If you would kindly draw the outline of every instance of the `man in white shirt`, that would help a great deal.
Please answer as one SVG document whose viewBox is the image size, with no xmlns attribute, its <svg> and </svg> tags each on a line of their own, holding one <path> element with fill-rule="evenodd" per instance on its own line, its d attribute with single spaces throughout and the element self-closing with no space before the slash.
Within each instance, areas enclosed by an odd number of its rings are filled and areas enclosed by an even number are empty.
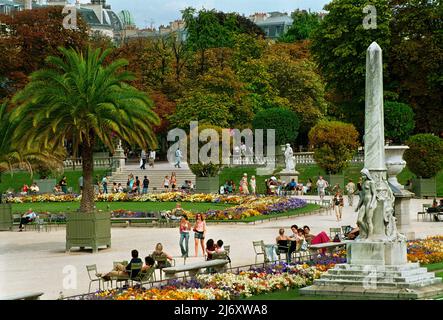
<svg viewBox="0 0 443 320">
<path fill-rule="evenodd" d="M 154 167 L 154 163 L 156 156 L 156 152 L 155 150 L 151 150 L 149 153 L 149 165 L 150 167 Z"/>
<path fill-rule="evenodd" d="M 24 229 L 23 225 L 33 221 L 38 217 L 36 213 L 31 210 L 33 209 L 29 209 L 27 213 L 22 216 L 20 220 L 19 230 L 20 232 Z"/>
<path fill-rule="evenodd" d="M 325 195 L 325 190 L 328 186 L 328 184 L 326 180 L 324 180 L 322 176 L 320 176 L 318 181 L 317 182 L 317 187 L 318 193 L 320 197 L 320 200 L 323 200 Z"/>
<path fill-rule="evenodd" d="M 175 158 L 176 162 L 174 166 L 180 168 L 181 168 L 180 164 L 182 156 L 182 154 L 179 148 L 178 148 L 175 153 Z"/>
</svg>

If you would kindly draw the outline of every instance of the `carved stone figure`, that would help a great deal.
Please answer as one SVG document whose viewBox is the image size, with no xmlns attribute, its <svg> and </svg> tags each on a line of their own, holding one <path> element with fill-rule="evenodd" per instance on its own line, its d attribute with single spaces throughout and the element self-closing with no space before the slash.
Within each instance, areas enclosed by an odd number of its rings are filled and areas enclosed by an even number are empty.
<svg viewBox="0 0 443 320">
<path fill-rule="evenodd" d="M 285 155 L 285 162 L 286 166 L 285 171 L 289 172 L 294 171 L 295 171 L 295 163 L 294 159 L 293 150 L 290 145 L 291 144 L 286 144 L 286 147 L 284 155 Z"/>
<path fill-rule="evenodd" d="M 376 191 L 375 184 L 368 170 L 365 168 L 361 170 L 362 180 L 362 189 L 360 199 L 357 207 L 355 211 L 359 212 L 357 222 L 357 224 L 360 230 L 359 233 L 359 239 L 365 239 L 369 237 L 369 236 L 373 234 L 373 216 L 377 203 Z"/>
</svg>

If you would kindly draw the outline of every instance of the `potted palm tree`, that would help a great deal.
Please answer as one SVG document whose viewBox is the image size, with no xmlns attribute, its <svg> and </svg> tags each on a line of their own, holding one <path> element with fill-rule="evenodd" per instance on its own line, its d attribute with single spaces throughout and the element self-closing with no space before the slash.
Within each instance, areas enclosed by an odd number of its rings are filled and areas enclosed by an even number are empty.
<svg viewBox="0 0 443 320">
<path fill-rule="evenodd" d="M 62 145 L 66 139 L 72 142 L 74 153 L 80 152 L 84 182 L 79 211 L 68 215 L 66 234 L 66 250 L 69 251 L 71 247 L 91 247 L 95 253 L 100 245 L 110 247 L 111 243 L 110 220 L 110 212 L 97 212 L 94 205 L 93 172 L 93 149 L 99 140 L 114 154 L 113 136 L 146 149 L 148 145 L 152 148 L 156 147 L 156 138 L 151 127 L 159 123 L 159 118 L 152 110 L 152 103 L 148 96 L 128 83 L 135 78 L 133 74 L 124 70 L 128 63 L 125 59 L 120 59 L 110 63 L 104 63 L 112 50 L 105 50 L 88 48 L 85 53 L 71 49 L 60 48 L 62 57 L 49 56 L 46 60 L 50 67 L 35 72 L 31 75 L 29 84 L 13 98 L 18 105 L 16 116 L 20 119 L 19 138 L 30 143 Z"/>
</svg>

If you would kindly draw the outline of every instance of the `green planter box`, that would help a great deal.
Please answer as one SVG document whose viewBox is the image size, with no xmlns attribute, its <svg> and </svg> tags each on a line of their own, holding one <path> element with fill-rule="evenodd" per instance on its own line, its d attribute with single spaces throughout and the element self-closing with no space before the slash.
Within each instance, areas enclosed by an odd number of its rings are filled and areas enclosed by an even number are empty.
<svg viewBox="0 0 443 320">
<path fill-rule="evenodd" d="M 218 193 L 219 191 L 219 178 L 218 176 L 214 177 L 198 177 L 197 175 L 196 180 L 196 192 L 199 193 Z"/>
<path fill-rule="evenodd" d="M 436 187 L 436 181 L 435 177 L 433 178 L 426 179 L 422 178 L 419 178 L 413 179 L 412 184 L 412 192 L 415 193 L 416 197 L 435 197 L 437 196 Z"/>
<path fill-rule="evenodd" d="M 10 204 L 0 204 L 0 231 L 11 231 L 13 226 L 12 209 L 12 205 Z"/>
<path fill-rule="evenodd" d="M 57 183 L 56 179 L 41 179 L 39 180 L 34 180 L 34 182 L 36 182 L 39 188 L 39 193 L 43 194 L 46 193 L 53 193 L 53 190 L 55 186 Z"/>
<path fill-rule="evenodd" d="M 94 253 L 98 251 L 98 248 L 102 246 L 111 247 L 111 227 L 110 212 L 83 213 L 74 213 L 67 214 L 66 233 L 66 250 L 68 253 L 72 247 L 80 247 L 80 249 L 91 248 Z"/>
<path fill-rule="evenodd" d="M 344 190 L 344 175 L 340 175 L 340 174 L 338 175 L 326 175 L 324 178 L 328 181 L 329 185 L 329 190 L 330 190 L 338 183 L 340 186 L 341 190 Z"/>
</svg>

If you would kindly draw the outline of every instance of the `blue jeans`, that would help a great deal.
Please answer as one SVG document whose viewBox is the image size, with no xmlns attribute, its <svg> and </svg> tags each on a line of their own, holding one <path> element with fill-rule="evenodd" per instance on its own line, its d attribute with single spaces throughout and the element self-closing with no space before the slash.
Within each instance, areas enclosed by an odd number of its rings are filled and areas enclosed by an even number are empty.
<svg viewBox="0 0 443 320">
<path fill-rule="evenodd" d="M 180 247 L 182 255 L 184 255 L 188 256 L 189 248 L 189 232 L 181 232 L 180 235 Z M 185 246 L 183 246 L 183 241 L 185 241 Z"/>
<path fill-rule="evenodd" d="M 148 188 L 143 188 L 142 194 L 147 194 L 148 192 Z"/>
</svg>

